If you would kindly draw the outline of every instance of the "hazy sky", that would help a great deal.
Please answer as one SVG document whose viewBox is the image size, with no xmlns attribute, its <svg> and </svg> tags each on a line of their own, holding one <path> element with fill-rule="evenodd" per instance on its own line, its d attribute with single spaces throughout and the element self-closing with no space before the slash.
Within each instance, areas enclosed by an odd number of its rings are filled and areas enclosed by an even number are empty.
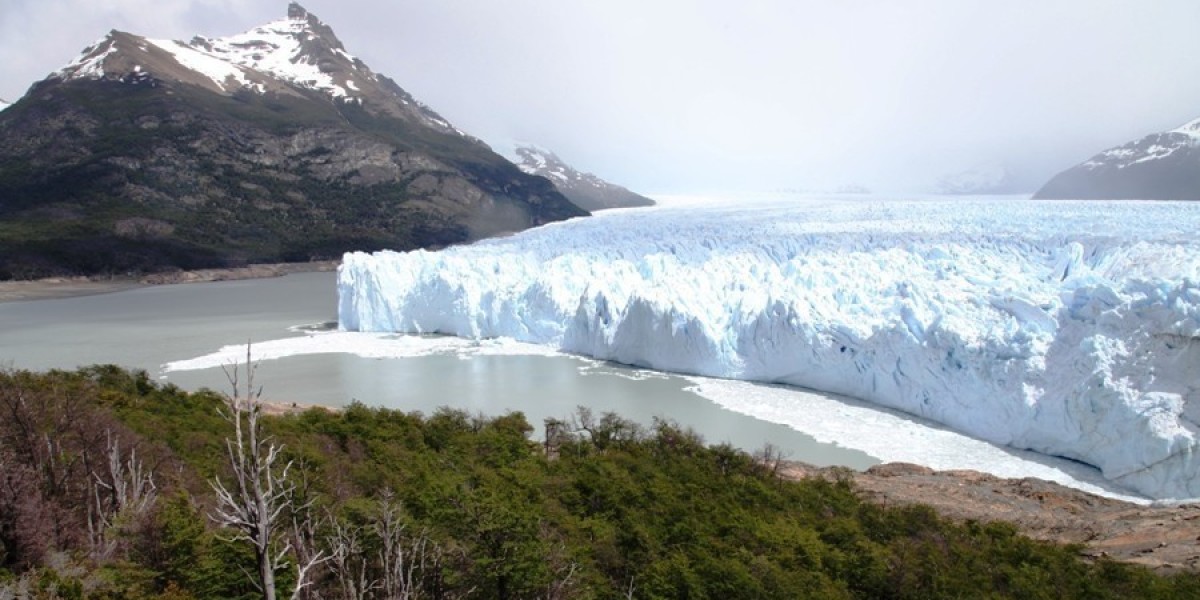
<svg viewBox="0 0 1200 600">
<path fill-rule="evenodd" d="M 1055 173 L 1104 148 L 1200 117 L 1200 1 L 1194 0 L 422 0 L 308 0 L 301 3 L 335 29 L 346 48 L 467 132 L 493 143 L 514 139 L 540 143 L 576 166 L 644 192 L 798 189 L 821 190 L 854 183 L 880 190 L 916 191 L 933 188 L 940 177 L 972 168 L 1004 164 L 1030 190 Z M 0 0 L 0 97 L 13 102 L 34 82 L 71 60 L 85 46 L 114 28 L 147 36 L 182 39 L 232 34 L 286 15 L 285 0 Z"/>
</svg>

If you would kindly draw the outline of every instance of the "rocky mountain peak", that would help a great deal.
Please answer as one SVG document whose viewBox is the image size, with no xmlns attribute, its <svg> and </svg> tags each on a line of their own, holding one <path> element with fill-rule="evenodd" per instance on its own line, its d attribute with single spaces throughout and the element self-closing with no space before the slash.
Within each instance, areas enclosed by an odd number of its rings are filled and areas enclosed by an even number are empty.
<svg viewBox="0 0 1200 600">
<path fill-rule="evenodd" d="M 553 152 L 533 144 L 516 142 L 505 153 L 520 169 L 526 173 L 543 177 L 551 181 L 560 192 L 578 206 L 590 211 L 603 209 L 654 205 L 653 201 L 618 185 L 609 182 L 591 173 L 580 171 L 567 164 Z"/>
<path fill-rule="evenodd" d="M 335 257 L 350 250 L 405 249 L 452 244 L 586 214 L 542 178 L 527 176 L 479 141 L 458 131 L 390 80 L 347 52 L 330 27 L 295 3 L 285 17 L 236 35 L 183 41 L 147 38 L 115 30 L 82 51 L 78 58 L 33 87 L 16 108 L 0 113 L 0 258 L 0 279 L 69 274 L 114 273 Z"/>
<path fill-rule="evenodd" d="M 414 99 L 391 80 L 375 73 L 367 65 L 347 51 L 332 29 L 298 3 L 288 5 L 288 16 L 238 34 L 217 38 L 195 37 L 189 42 L 150 39 L 115 31 L 85 49 L 79 57 L 52 75 L 51 80 L 98 79 L 131 83 L 181 82 L 226 95 L 247 91 L 261 94 L 304 95 L 317 92 L 336 102 L 358 104 L 371 113 L 394 117 L 456 135 L 464 135 L 444 119 Z"/>
<path fill-rule="evenodd" d="M 307 21 L 309 17 L 308 11 L 298 3 L 293 2 L 288 5 L 288 18 L 292 20 L 300 20 Z"/>
<path fill-rule="evenodd" d="M 1193 137 L 1194 138 L 1200 138 L 1200 119 L 1195 119 L 1172 131 L 1175 133 L 1182 133 Z"/>
<path fill-rule="evenodd" d="M 358 72 L 365 77 L 373 76 L 365 64 L 346 52 L 342 43 L 331 28 L 298 4 L 289 5 L 288 18 L 272 22 L 235 35 L 212 39 L 200 37 L 193 39 L 191 45 L 224 61 L 266 72 L 308 87 L 315 87 L 339 96 L 352 96 L 354 85 L 344 86 L 328 80 L 330 74 Z"/>
</svg>

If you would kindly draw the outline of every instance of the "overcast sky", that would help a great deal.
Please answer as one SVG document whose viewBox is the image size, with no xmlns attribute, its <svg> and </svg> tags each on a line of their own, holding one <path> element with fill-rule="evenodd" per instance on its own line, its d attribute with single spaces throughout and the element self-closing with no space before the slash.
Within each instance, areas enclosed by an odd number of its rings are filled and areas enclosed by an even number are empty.
<svg viewBox="0 0 1200 600">
<path fill-rule="evenodd" d="M 1004 165 L 1028 189 L 1101 149 L 1200 117 L 1200 1 L 1194 0 L 356 0 L 308 0 L 301 3 L 333 28 L 348 49 L 464 130 L 495 144 L 513 139 L 537 142 L 579 167 L 647 193 L 795 189 L 823 190 L 856 183 L 883 192 L 932 190 L 940 177 L 969 169 Z M 13 102 L 33 83 L 71 60 L 84 47 L 114 28 L 156 38 L 229 35 L 287 15 L 285 0 L 0 0 L 0 97 Z"/>
</svg>

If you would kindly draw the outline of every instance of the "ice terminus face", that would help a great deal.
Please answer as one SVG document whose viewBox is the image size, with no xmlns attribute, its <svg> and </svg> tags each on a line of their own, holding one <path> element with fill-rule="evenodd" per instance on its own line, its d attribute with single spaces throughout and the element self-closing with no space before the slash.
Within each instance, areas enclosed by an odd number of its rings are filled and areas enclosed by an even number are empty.
<svg viewBox="0 0 1200 600">
<path fill-rule="evenodd" d="M 1180 204 L 996 202 L 992 200 L 915 201 L 825 200 L 804 202 L 718 203 L 601 216 L 438 252 L 347 254 L 339 278 L 339 318 L 343 329 L 372 331 L 437 332 L 472 338 L 508 337 L 608 360 L 675 372 L 788 384 L 847 395 L 928 418 L 989 441 L 1082 461 L 1100 468 L 1108 479 L 1154 497 L 1200 496 L 1200 475 L 1190 458 L 1197 443 L 1189 417 L 1200 375 L 1200 249 L 1191 232 L 1200 229 L 1200 208 Z"/>
</svg>

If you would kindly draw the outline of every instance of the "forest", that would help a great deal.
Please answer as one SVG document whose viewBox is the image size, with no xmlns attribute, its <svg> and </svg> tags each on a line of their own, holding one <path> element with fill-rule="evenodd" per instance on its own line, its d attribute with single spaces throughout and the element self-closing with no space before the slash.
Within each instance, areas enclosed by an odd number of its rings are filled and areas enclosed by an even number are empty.
<svg viewBox="0 0 1200 600">
<path fill-rule="evenodd" d="M 698 435 L 664 418 L 645 428 L 613 414 L 596 415 L 586 409 L 543 423 L 540 437 L 521 413 L 482 417 L 447 408 L 425 415 L 353 404 L 339 410 L 275 411 L 261 401 L 250 361 L 229 369 L 229 390 L 190 392 L 152 382 L 147 373 L 100 365 L 73 371 L 0 371 L 0 598 L 42 598 L 551 599 L 690 598 L 1200 598 L 1200 577 L 1192 573 L 1165 576 L 1111 560 L 1084 561 L 1077 548 L 1034 541 L 1005 523 L 951 522 L 926 507 L 885 507 L 863 501 L 846 475 L 791 481 L 780 477 L 778 452 L 748 453 L 726 445 L 708 445 Z"/>
</svg>

